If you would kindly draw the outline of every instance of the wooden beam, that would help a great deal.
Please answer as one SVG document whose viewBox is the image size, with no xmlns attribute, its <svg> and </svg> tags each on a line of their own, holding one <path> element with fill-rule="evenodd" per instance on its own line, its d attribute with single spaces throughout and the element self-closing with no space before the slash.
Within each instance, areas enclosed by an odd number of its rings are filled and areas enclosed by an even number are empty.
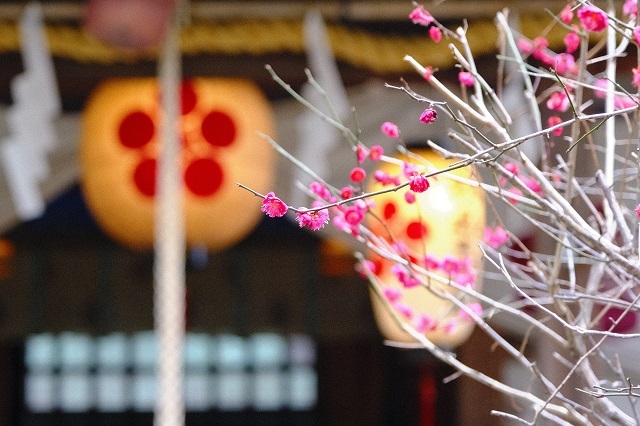
<svg viewBox="0 0 640 426">
<path fill-rule="evenodd" d="M 300 19 L 311 9 L 319 10 L 326 19 L 348 19 L 354 21 L 405 21 L 412 8 L 411 3 L 405 0 L 354 0 L 352 1 L 197 1 L 187 2 L 188 14 L 192 19 L 203 20 L 265 19 Z M 499 1 L 457 0 L 431 4 L 424 2 L 427 9 L 440 20 L 452 20 L 466 18 L 484 18 L 493 16 L 497 12 L 506 8 L 522 13 L 542 14 L 546 8 L 557 12 L 560 6 L 556 0 L 530 0 L 525 2 L 513 0 Z M 76 1 L 60 1 L 58 2 L 47 2 L 42 5 L 45 20 L 82 20 L 84 4 Z M 10 1 L 0 3 L 0 19 L 17 20 L 25 6 L 23 2 Z"/>
</svg>

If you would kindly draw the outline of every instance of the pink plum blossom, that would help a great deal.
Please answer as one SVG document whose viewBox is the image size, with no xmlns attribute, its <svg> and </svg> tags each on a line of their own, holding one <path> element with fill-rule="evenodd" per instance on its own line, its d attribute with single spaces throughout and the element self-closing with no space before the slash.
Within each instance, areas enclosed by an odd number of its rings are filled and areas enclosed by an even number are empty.
<svg viewBox="0 0 640 426">
<path fill-rule="evenodd" d="M 460 260 L 452 256 L 446 256 L 442 259 L 440 267 L 442 271 L 448 274 L 455 274 L 459 272 L 461 268 Z"/>
<path fill-rule="evenodd" d="M 485 229 L 483 241 L 491 247 L 495 249 L 497 248 L 509 240 L 509 236 L 505 230 L 501 227 L 496 227 L 494 230 L 489 227 Z"/>
<path fill-rule="evenodd" d="M 425 69 L 423 76 L 425 80 L 425 81 L 429 82 L 432 76 L 434 71 L 432 66 L 426 66 Z"/>
<path fill-rule="evenodd" d="M 519 168 L 517 164 L 509 162 L 508 162 L 504 164 L 504 167 L 506 170 L 514 175 L 518 175 L 519 173 Z"/>
<path fill-rule="evenodd" d="M 637 0 L 626 0 L 622 8 L 623 13 L 624 13 L 632 17 L 637 17 L 638 13 L 638 9 Z"/>
<path fill-rule="evenodd" d="M 404 193 L 404 197 L 405 201 L 409 204 L 411 204 L 415 203 L 416 199 L 415 194 L 413 191 L 407 191 Z"/>
<path fill-rule="evenodd" d="M 408 319 L 412 318 L 414 314 L 412 308 L 408 305 L 403 303 L 397 302 L 396 302 L 392 305 L 399 314 Z"/>
<path fill-rule="evenodd" d="M 522 196 L 522 191 L 518 188 L 513 187 L 509 192 L 508 190 L 507 198 L 509 202 L 513 205 L 515 205 L 519 202 L 518 198 Z"/>
<path fill-rule="evenodd" d="M 566 24 L 569 24 L 573 18 L 573 13 L 572 9 L 571 4 L 567 4 L 563 10 L 561 11 L 560 16 L 561 21 Z"/>
<path fill-rule="evenodd" d="M 361 145 L 357 145 L 356 150 L 356 154 L 357 160 L 359 164 L 362 164 L 369 154 L 369 152 L 366 148 Z"/>
<path fill-rule="evenodd" d="M 392 287 L 384 287 L 382 291 L 384 296 L 388 301 L 392 303 L 398 301 L 402 296 L 402 294 L 400 290 Z"/>
<path fill-rule="evenodd" d="M 522 38 L 517 40 L 517 46 L 519 50 L 522 54 L 528 55 L 532 53 L 534 49 L 533 43 L 526 39 Z"/>
<path fill-rule="evenodd" d="M 531 190 L 539 195 L 542 191 L 542 189 L 539 182 L 535 179 L 533 178 L 522 177 L 521 179 L 526 186 Z"/>
<path fill-rule="evenodd" d="M 640 204 L 638 204 L 635 209 L 635 212 L 639 219 L 640 217 Z"/>
<path fill-rule="evenodd" d="M 434 256 L 430 254 L 426 254 L 424 257 L 423 261 L 425 265 L 426 268 L 431 271 L 435 271 L 439 269 L 440 269 L 441 264 L 439 259 Z"/>
<path fill-rule="evenodd" d="M 350 187 L 344 187 L 341 189 L 340 196 L 343 199 L 348 199 L 352 197 L 353 195 L 353 189 Z"/>
<path fill-rule="evenodd" d="M 400 185 L 400 181 L 398 177 L 394 176 L 391 176 L 387 173 L 380 170 L 376 170 L 374 173 L 374 179 L 378 182 L 386 186 L 387 185 Z"/>
<path fill-rule="evenodd" d="M 321 198 L 327 200 L 332 197 L 329 191 L 323 183 L 313 181 L 309 186 L 310 191 L 315 194 L 319 196 Z"/>
<path fill-rule="evenodd" d="M 372 274 L 376 274 L 377 273 L 377 269 L 376 264 L 372 261 L 367 259 L 362 262 L 357 263 L 355 267 L 355 270 L 359 273 L 361 277 L 366 278 L 367 278 L 367 272 Z"/>
<path fill-rule="evenodd" d="M 604 99 L 606 96 L 606 92 L 608 88 L 608 80 L 604 79 L 600 79 L 596 81 L 595 85 L 597 89 L 594 89 L 594 94 L 597 98 Z"/>
<path fill-rule="evenodd" d="M 261 211 L 265 213 L 270 217 L 281 217 L 285 215 L 289 207 L 277 197 L 275 196 L 274 192 L 269 192 L 264 198 L 262 204 Z"/>
<path fill-rule="evenodd" d="M 570 105 L 569 100 L 565 92 L 561 91 L 557 91 L 552 93 L 550 97 L 546 103 L 547 108 L 554 111 L 564 112 L 568 109 Z"/>
<path fill-rule="evenodd" d="M 381 126 L 381 130 L 387 137 L 392 138 L 398 138 L 399 136 L 399 131 L 397 125 L 391 122 L 384 122 Z"/>
<path fill-rule="evenodd" d="M 423 6 L 419 5 L 409 15 L 409 17 L 413 23 L 424 26 L 428 26 L 435 21 L 434 17 L 430 13 L 425 10 Z"/>
<path fill-rule="evenodd" d="M 456 321 L 452 319 L 448 321 L 443 325 L 443 329 L 444 333 L 450 335 L 455 333 L 458 327 L 457 321 Z"/>
<path fill-rule="evenodd" d="M 637 67 L 632 69 L 633 80 L 632 81 L 632 85 L 637 88 L 640 88 L 640 67 Z"/>
<path fill-rule="evenodd" d="M 605 12 L 593 5 L 588 4 L 584 6 L 578 10 L 577 15 L 582 25 L 586 30 L 596 32 L 601 32 L 607 27 L 608 23 L 608 18 Z"/>
<path fill-rule="evenodd" d="M 634 99 L 628 96 L 614 96 L 614 107 L 618 109 L 622 109 L 627 108 L 638 105 L 637 100 Z"/>
<path fill-rule="evenodd" d="M 363 208 L 356 204 L 345 209 L 343 213 L 345 220 L 348 224 L 352 226 L 356 226 L 364 220 L 364 216 L 367 209 Z"/>
<path fill-rule="evenodd" d="M 554 67 L 557 73 L 561 75 L 565 75 L 575 69 L 575 59 L 571 54 L 567 53 L 562 53 L 557 55 L 554 59 Z"/>
<path fill-rule="evenodd" d="M 483 311 L 482 307 L 480 303 L 474 302 L 466 305 L 466 307 L 476 315 L 478 316 L 482 316 Z M 461 309 L 459 312 L 459 317 L 464 320 L 472 320 L 472 319 L 469 313 L 465 309 Z"/>
<path fill-rule="evenodd" d="M 467 287 L 474 288 L 477 280 L 477 273 L 473 270 L 471 271 L 467 271 L 455 274 L 453 277 L 453 280 L 460 285 Z"/>
<path fill-rule="evenodd" d="M 403 175 L 408 178 L 412 176 L 417 173 L 417 168 L 415 164 L 408 162 L 404 162 L 403 165 Z"/>
<path fill-rule="evenodd" d="M 419 280 L 412 275 L 406 271 L 404 267 L 398 264 L 394 264 L 391 268 L 392 272 L 398 281 L 406 288 L 411 288 L 419 286 L 420 284 Z"/>
<path fill-rule="evenodd" d="M 384 154 L 384 150 L 381 146 L 377 145 L 375 145 L 370 148 L 369 158 L 373 161 L 375 162 L 380 160 L 380 159 Z"/>
<path fill-rule="evenodd" d="M 437 322 L 432 316 L 423 313 L 415 317 L 413 323 L 414 328 L 420 333 L 423 333 L 434 330 L 437 326 Z"/>
<path fill-rule="evenodd" d="M 313 231 L 321 229 L 329 220 L 329 213 L 327 209 L 323 209 L 316 211 L 306 211 L 302 210 L 297 213 L 296 219 L 298 222 L 300 227 L 308 226 Z"/>
</svg>

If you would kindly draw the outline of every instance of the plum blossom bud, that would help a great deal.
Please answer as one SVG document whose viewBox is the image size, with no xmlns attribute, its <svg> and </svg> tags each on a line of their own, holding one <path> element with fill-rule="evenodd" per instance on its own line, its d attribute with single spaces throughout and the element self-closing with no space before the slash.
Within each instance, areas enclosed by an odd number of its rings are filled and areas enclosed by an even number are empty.
<svg viewBox="0 0 640 426">
<path fill-rule="evenodd" d="M 425 69 L 423 76 L 425 80 L 425 81 L 429 82 L 432 76 L 434 71 L 432 66 L 426 66 Z"/>
<path fill-rule="evenodd" d="M 469 72 L 463 71 L 458 74 L 458 79 L 460 83 L 466 86 L 473 86 L 474 82 L 474 78 L 472 74 Z"/>
<path fill-rule="evenodd" d="M 431 108 L 426 108 L 422 113 L 420 117 L 420 121 L 423 123 L 427 124 L 435 122 L 437 118 L 437 113 L 435 109 Z"/>
<path fill-rule="evenodd" d="M 409 204 L 413 204 L 416 200 L 415 193 L 412 191 L 406 191 L 404 195 L 405 201 Z"/>
<path fill-rule="evenodd" d="M 562 123 L 562 119 L 560 117 L 553 115 L 555 116 L 550 116 L 548 119 L 548 126 L 551 127 L 555 126 L 561 123 Z M 563 132 L 563 128 L 559 127 L 552 132 L 556 136 L 561 136 Z"/>
<path fill-rule="evenodd" d="M 561 11 L 560 16 L 561 21 L 566 24 L 569 24 L 573 18 L 573 13 L 572 9 L 571 4 L 567 4 L 563 10 Z"/>
<path fill-rule="evenodd" d="M 427 178 L 424 174 L 420 173 L 414 175 L 409 178 L 410 182 L 409 186 L 412 191 L 418 193 L 425 192 L 429 188 L 430 184 Z"/>
<path fill-rule="evenodd" d="M 517 164 L 509 162 L 508 162 L 504 164 L 504 168 L 509 172 L 515 175 L 518 175 L 519 173 L 519 168 Z"/>
<path fill-rule="evenodd" d="M 575 52 L 579 46 L 580 42 L 580 38 L 576 32 L 569 32 L 564 38 L 564 43 L 566 48 L 566 52 L 570 54 Z"/>
<path fill-rule="evenodd" d="M 369 152 L 366 148 L 361 145 L 357 145 L 356 150 L 356 154 L 357 160 L 359 164 L 362 164 L 369 154 Z"/>
<path fill-rule="evenodd" d="M 431 26 L 429 29 L 429 35 L 432 40 L 437 43 L 441 41 L 442 37 L 442 33 L 439 27 L 435 26 Z"/>
<path fill-rule="evenodd" d="M 356 167 L 352 169 L 350 173 L 350 180 L 356 183 L 362 182 L 366 178 L 366 174 L 365 170 L 359 167 Z"/>
</svg>

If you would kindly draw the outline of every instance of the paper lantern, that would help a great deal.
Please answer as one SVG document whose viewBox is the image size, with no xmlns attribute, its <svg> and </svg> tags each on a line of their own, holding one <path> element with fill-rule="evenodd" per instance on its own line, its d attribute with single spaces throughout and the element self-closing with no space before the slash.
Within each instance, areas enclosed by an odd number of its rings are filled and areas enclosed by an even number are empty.
<svg viewBox="0 0 640 426">
<path fill-rule="evenodd" d="M 272 111 L 266 99 L 255 85 L 245 80 L 196 78 L 182 83 L 182 113 L 180 125 L 183 141 L 181 161 L 183 170 L 185 222 L 187 245 L 205 247 L 213 251 L 232 245 L 248 234 L 261 219 L 260 200 L 237 188 L 234 182 L 242 182 L 261 192 L 267 192 L 272 186 L 276 155 L 269 145 L 258 136 L 258 131 L 273 135 Z M 81 184 L 88 205 L 97 221 L 107 233 L 122 243 L 134 248 L 147 249 L 153 246 L 154 199 L 156 184 L 156 160 L 159 148 L 159 132 L 157 120 L 159 113 L 159 88 L 156 78 L 131 78 L 105 81 L 92 95 L 84 112 L 80 154 L 82 166 Z"/>
<path fill-rule="evenodd" d="M 385 222 L 390 232 L 405 244 L 414 261 L 424 267 L 423 258 L 426 254 L 434 261 L 468 260 L 468 268 L 453 279 L 465 279 L 463 273 L 470 274 L 481 266 L 482 254 L 478 246 L 485 228 L 485 207 L 481 189 L 440 176 L 429 179 L 430 186 L 427 191 L 415 194 L 415 203 L 409 204 L 405 199 L 405 193 L 408 189 L 376 196 L 373 212 Z M 435 295 L 420 286 L 405 289 L 392 271 L 393 261 L 372 257 L 378 269 L 377 273 L 380 280 L 387 288 L 399 290 L 402 296 L 399 303 L 409 308 L 413 316 L 408 321 L 431 319 L 435 322 L 428 327 L 425 335 L 437 345 L 450 348 L 457 346 L 466 340 L 472 331 L 474 323 L 449 301 Z M 411 341 L 410 337 L 397 325 L 373 290 L 371 294 L 373 308 L 377 324 L 385 338 L 396 341 Z M 452 163 L 425 149 L 416 152 L 437 169 L 443 169 Z M 389 233 L 379 222 L 371 220 L 368 225 L 376 235 L 383 237 Z M 402 174 L 400 165 L 385 164 L 380 169 L 392 176 Z M 450 173 L 461 177 L 473 179 L 471 168 L 462 168 Z M 451 288 L 431 280 L 435 289 L 452 292 Z M 370 184 L 370 190 L 383 189 L 380 183 Z M 449 278 L 449 274 L 436 267 L 438 275 Z M 475 302 L 467 297 L 462 299 L 465 304 Z M 476 280 L 474 284 L 477 290 L 480 283 Z"/>
<path fill-rule="evenodd" d="M 162 41 L 176 6 L 176 0 L 89 0 L 86 5 L 84 21 L 84 25 L 88 32 L 101 41 L 110 45 L 140 51 L 145 51 L 157 47 Z"/>
</svg>

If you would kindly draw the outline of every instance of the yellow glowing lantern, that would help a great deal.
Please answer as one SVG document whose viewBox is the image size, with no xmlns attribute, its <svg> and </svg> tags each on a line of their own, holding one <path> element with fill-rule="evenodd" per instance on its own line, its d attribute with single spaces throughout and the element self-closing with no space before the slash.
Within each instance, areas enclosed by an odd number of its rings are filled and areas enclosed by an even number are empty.
<svg viewBox="0 0 640 426">
<path fill-rule="evenodd" d="M 186 238 L 189 245 L 205 246 L 210 250 L 219 250 L 235 243 L 248 234 L 261 218 L 260 201 L 237 188 L 234 182 L 242 182 L 265 194 L 272 186 L 276 155 L 268 144 L 259 138 L 258 131 L 273 135 L 274 126 L 271 109 L 265 97 L 253 83 L 238 79 L 214 79 L 196 78 L 183 82 L 181 90 L 182 110 L 180 129 L 183 145 L 181 159 L 183 173 Z M 146 249 L 153 246 L 154 197 L 156 188 L 156 163 L 159 147 L 158 119 L 160 94 L 157 81 L 154 77 L 106 80 L 93 94 L 85 108 L 80 153 L 82 168 L 81 184 L 88 205 L 97 221 L 110 236 L 133 248 Z"/>
<path fill-rule="evenodd" d="M 383 237 L 390 233 L 405 244 L 417 264 L 423 265 L 422 258 L 425 254 L 436 260 L 453 259 L 461 260 L 466 259 L 475 270 L 481 267 L 482 255 L 478 245 L 483 235 L 485 224 L 485 208 L 482 192 L 480 188 L 441 175 L 429 178 L 430 186 L 427 191 L 415 195 L 416 201 L 410 205 L 405 199 L 405 193 L 409 189 L 392 192 L 376 197 L 373 212 L 386 223 L 386 229 L 377 221 L 371 220 L 368 225 L 375 235 Z M 393 261 L 374 257 L 379 280 L 388 288 L 400 290 L 402 304 L 410 309 L 414 316 L 425 314 L 437 322 L 437 326 L 426 331 L 425 336 L 439 346 L 451 348 L 463 343 L 473 331 L 473 321 L 460 315 L 460 309 L 447 300 L 433 294 L 420 286 L 405 289 L 392 271 Z M 372 304 L 377 324 L 385 338 L 396 341 L 411 341 L 410 336 L 400 329 L 376 294 L 371 290 Z M 424 150 L 413 151 L 425 159 L 425 163 L 439 170 L 446 168 L 452 161 L 445 160 L 432 151 Z M 379 169 L 392 176 L 402 174 L 402 166 L 393 164 L 385 164 Z M 465 179 L 476 179 L 470 168 L 461 168 L 449 173 Z M 457 294 L 451 287 L 431 280 L 431 284 L 437 289 Z M 379 190 L 383 188 L 380 183 L 372 183 L 368 190 Z M 463 303 L 474 303 L 470 298 L 464 297 Z M 439 271 L 438 275 L 445 277 L 446 273 Z M 474 288 L 478 289 L 479 284 L 476 280 Z"/>
</svg>

